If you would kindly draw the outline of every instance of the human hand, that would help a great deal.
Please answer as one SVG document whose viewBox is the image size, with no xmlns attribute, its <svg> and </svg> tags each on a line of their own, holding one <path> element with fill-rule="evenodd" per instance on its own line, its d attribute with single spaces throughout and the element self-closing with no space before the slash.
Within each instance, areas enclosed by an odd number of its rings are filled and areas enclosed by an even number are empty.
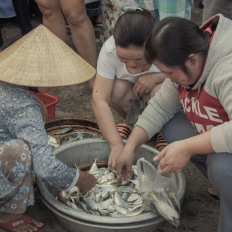
<svg viewBox="0 0 232 232">
<path fill-rule="evenodd" d="M 141 75 L 135 83 L 133 89 L 136 93 L 140 96 L 144 94 L 147 94 L 154 89 L 156 85 L 158 85 L 163 82 L 163 78 L 160 73 L 148 73 Z"/>
<path fill-rule="evenodd" d="M 123 142 L 119 144 L 118 144 L 115 146 L 111 146 L 111 150 L 108 162 L 108 167 L 111 169 L 115 170 L 116 168 L 116 162 L 121 153 L 122 153 L 124 146 Z"/>
<path fill-rule="evenodd" d="M 130 176 L 131 170 L 134 160 L 134 152 L 132 151 L 128 151 L 128 150 L 124 148 L 123 152 L 121 154 L 118 158 L 116 163 L 116 167 L 117 173 L 122 181 L 126 181 Z"/>
<path fill-rule="evenodd" d="M 169 172 L 178 172 L 182 170 L 184 166 L 186 166 L 192 155 L 188 149 L 183 139 L 182 141 L 177 141 L 170 144 L 163 149 L 153 160 L 155 161 L 160 160 L 161 175 Z"/>
<path fill-rule="evenodd" d="M 92 175 L 87 172 L 79 171 L 79 178 L 76 184 L 76 185 L 79 189 L 82 194 L 84 195 L 96 185 L 96 178 Z"/>
</svg>

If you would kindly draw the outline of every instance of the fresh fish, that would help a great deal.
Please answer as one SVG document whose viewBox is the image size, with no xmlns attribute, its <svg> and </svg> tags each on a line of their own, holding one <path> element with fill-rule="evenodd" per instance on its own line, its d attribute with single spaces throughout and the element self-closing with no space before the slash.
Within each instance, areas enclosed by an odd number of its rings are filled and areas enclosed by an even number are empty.
<svg viewBox="0 0 232 232">
<path fill-rule="evenodd" d="M 116 186 L 115 186 L 111 184 L 107 184 L 109 185 L 102 184 L 104 185 L 100 185 L 100 188 L 102 192 L 115 192 L 116 190 Z"/>
<path fill-rule="evenodd" d="M 115 212 L 116 210 L 115 205 L 113 205 L 111 204 L 107 210 L 111 213 Z"/>
<path fill-rule="evenodd" d="M 88 172 L 91 174 L 93 174 L 98 168 L 97 163 L 96 165 L 97 157 L 94 162 L 90 168 Z"/>
<path fill-rule="evenodd" d="M 59 145 L 59 144 L 57 140 L 54 136 L 48 135 L 48 144 L 54 147 L 58 147 Z"/>
<path fill-rule="evenodd" d="M 107 199 L 109 200 L 101 201 L 99 204 L 99 208 L 101 209 L 105 209 L 109 208 L 113 201 L 113 199 Z"/>
<path fill-rule="evenodd" d="M 133 171 L 137 171 L 136 167 L 132 167 L 132 175 L 125 185 L 120 181 L 116 173 L 106 168 L 98 168 L 97 163 L 97 157 L 91 166 L 88 172 L 98 177 L 95 187 L 88 192 L 85 196 L 82 196 L 79 190 L 75 185 L 69 192 L 61 191 L 63 202 L 73 208 L 89 214 L 97 215 L 101 216 L 122 217 L 126 216 L 130 217 L 138 215 L 148 211 L 151 211 L 162 216 L 176 226 L 179 226 L 180 210 L 179 200 L 175 198 L 175 193 L 165 188 L 159 191 L 153 192 L 154 191 L 149 192 L 141 193 L 139 189 L 138 177 Z"/>
<path fill-rule="evenodd" d="M 124 192 L 121 197 L 122 197 L 123 200 L 127 201 L 130 195 L 128 192 Z"/>
<path fill-rule="evenodd" d="M 122 198 L 118 192 L 119 191 L 115 191 L 114 198 L 114 204 L 122 207 L 125 207 L 128 203 L 124 200 Z"/>
<path fill-rule="evenodd" d="M 101 184 L 108 182 L 111 182 L 111 184 L 114 180 L 116 183 L 116 178 L 114 173 L 112 172 L 108 173 L 104 175 L 103 175 L 98 179 L 98 183 Z"/>
<path fill-rule="evenodd" d="M 167 197 L 166 197 L 168 204 L 174 208 L 178 213 L 181 213 L 180 203 L 178 199 L 176 198 L 176 194 L 173 192 L 169 190 L 164 189 L 165 194 L 167 194 Z"/>
<path fill-rule="evenodd" d="M 133 205 L 135 204 L 131 205 L 127 205 L 129 206 L 127 208 L 129 212 L 133 212 L 140 211 L 141 208 L 143 208 L 142 210 L 144 210 L 143 204 L 142 206 L 142 204 Z"/>
<path fill-rule="evenodd" d="M 124 215 L 128 214 L 128 211 L 124 208 L 120 206 L 116 205 L 115 204 L 115 208 L 117 212 Z"/>
<path fill-rule="evenodd" d="M 134 203 L 134 205 L 141 204 L 143 203 L 143 199 L 141 195 Z"/>
<path fill-rule="evenodd" d="M 158 198 L 156 193 L 152 192 L 151 192 L 147 194 L 147 198 L 149 201 L 149 202 L 151 209 L 156 211 L 157 210 L 161 216 L 162 216 L 168 221 L 176 227 L 178 227 L 180 223 L 179 221 L 180 217 L 180 213 L 173 208 L 171 204 L 170 206 L 165 200 L 161 199 Z"/>
<path fill-rule="evenodd" d="M 81 209 L 77 207 L 77 205 L 71 202 L 67 202 L 68 205 L 74 209 L 79 211 L 83 211 Z"/>
<path fill-rule="evenodd" d="M 141 195 L 134 193 L 133 193 L 128 197 L 127 201 L 129 202 L 133 202 L 140 198 L 141 196 Z"/>
<path fill-rule="evenodd" d="M 73 131 L 73 128 L 69 127 L 68 128 L 64 128 L 58 131 L 53 133 L 55 135 L 60 135 Z"/>
<path fill-rule="evenodd" d="M 97 203 L 93 200 L 89 198 L 85 198 L 85 201 L 89 208 L 93 210 L 93 211 L 98 209 L 98 207 Z"/>
<path fill-rule="evenodd" d="M 133 191 L 133 187 L 129 186 L 119 186 L 117 190 L 120 192 L 132 192 Z"/>
<path fill-rule="evenodd" d="M 106 216 L 110 214 L 110 211 L 109 211 L 105 209 L 98 208 L 98 211 L 101 216 Z"/>
</svg>

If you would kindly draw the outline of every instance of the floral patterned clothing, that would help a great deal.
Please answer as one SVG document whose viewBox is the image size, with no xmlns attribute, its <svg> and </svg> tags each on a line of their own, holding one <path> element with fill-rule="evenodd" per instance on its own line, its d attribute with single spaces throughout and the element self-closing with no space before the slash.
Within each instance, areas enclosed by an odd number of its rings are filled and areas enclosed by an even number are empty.
<svg viewBox="0 0 232 232">
<path fill-rule="evenodd" d="M 108 38 L 112 35 L 115 24 L 117 20 L 127 7 L 136 8 L 141 8 L 146 9 L 150 11 L 154 17 L 154 20 L 157 22 L 166 17 L 171 16 L 176 16 L 183 17 L 189 19 L 191 18 L 191 10 L 194 4 L 193 0 L 101 0 L 101 4 L 103 16 L 102 30 L 100 36 L 99 46 L 101 47 Z"/>
<path fill-rule="evenodd" d="M 27 207 L 34 204 L 34 196 L 32 174 L 32 167 L 31 152 L 29 148 L 26 143 L 22 140 L 16 139 L 18 140 L 12 140 L 4 144 L 0 149 L 0 178 L 1 182 L 0 187 L 0 212 L 11 213 L 23 213 L 26 211 Z"/>
<path fill-rule="evenodd" d="M 102 47 L 102 46 L 107 39 L 112 35 L 115 24 L 120 15 L 124 12 L 125 7 L 130 7 L 135 8 L 135 7 L 139 8 L 143 8 L 148 10 L 152 12 L 155 18 L 157 14 L 156 0 L 105 0 L 101 0 L 101 4 L 103 17 L 102 30 L 100 36 L 100 42 L 99 46 Z"/>
<path fill-rule="evenodd" d="M 25 87 L 21 87 L 14 85 L 0 82 L 0 143 L 0 147 L 12 140 L 19 139 L 23 140 L 27 144 L 30 149 L 32 158 L 32 167 L 35 174 L 48 182 L 52 186 L 60 190 L 65 190 L 75 185 L 79 177 L 79 173 L 73 168 L 68 167 L 67 165 L 57 159 L 52 153 L 52 149 L 48 142 L 48 136 L 44 127 L 43 119 L 40 108 L 40 105 L 36 99 Z M 6 176 L 0 176 L 0 187 L 8 184 Z M 2 161 L 0 155 L 0 163 Z M 11 158 L 9 155 L 9 161 Z M 2 171 L 1 166 L 0 171 Z M 0 192 L 1 197 L 2 192 Z"/>
</svg>

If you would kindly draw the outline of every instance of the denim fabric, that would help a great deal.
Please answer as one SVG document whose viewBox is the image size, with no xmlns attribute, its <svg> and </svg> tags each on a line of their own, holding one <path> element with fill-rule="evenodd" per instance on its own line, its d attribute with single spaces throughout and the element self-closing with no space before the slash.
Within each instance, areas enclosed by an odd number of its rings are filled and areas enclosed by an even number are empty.
<svg viewBox="0 0 232 232">
<path fill-rule="evenodd" d="M 92 3 L 86 4 L 86 7 L 87 13 L 90 18 L 96 16 L 100 15 L 102 13 L 101 4 L 100 6 L 100 1 L 97 1 Z"/>
</svg>

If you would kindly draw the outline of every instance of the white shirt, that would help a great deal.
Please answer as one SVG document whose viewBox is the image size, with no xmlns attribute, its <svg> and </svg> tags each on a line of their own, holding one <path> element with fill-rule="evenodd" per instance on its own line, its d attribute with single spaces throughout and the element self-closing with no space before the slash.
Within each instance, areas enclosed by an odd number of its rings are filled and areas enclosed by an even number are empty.
<svg viewBox="0 0 232 232">
<path fill-rule="evenodd" d="M 149 73 L 160 72 L 160 71 L 153 63 L 150 68 L 150 69 L 146 71 L 141 73 L 133 74 L 129 73 L 127 69 L 125 63 L 121 62 L 116 53 L 116 50 L 115 41 L 112 35 L 104 44 L 101 50 L 98 58 L 97 67 L 97 73 L 102 76 L 109 79 L 113 79 L 112 80 L 116 78 L 126 80 L 132 83 L 136 82 L 137 78 L 143 74 Z"/>
</svg>

